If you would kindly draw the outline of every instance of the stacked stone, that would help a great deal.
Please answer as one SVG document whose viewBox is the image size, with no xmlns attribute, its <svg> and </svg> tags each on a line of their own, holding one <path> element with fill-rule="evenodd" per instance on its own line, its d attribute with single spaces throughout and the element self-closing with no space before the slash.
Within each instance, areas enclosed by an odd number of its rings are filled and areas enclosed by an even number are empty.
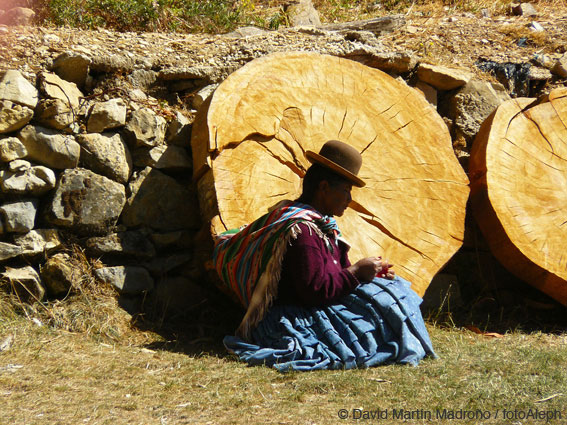
<svg viewBox="0 0 567 425">
<path fill-rule="evenodd" d="M 159 294 L 161 304 L 182 308 L 183 302 L 202 292 L 194 283 L 200 273 L 193 263 L 194 237 L 200 226 L 197 197 L 191 185 L 190 120 L 180 113 L 167 120 L 143 104 L 121 98 L 87 99 L 81 90 L 88 76 L 88 67 L 81 66 L 81 55 L 67 56 L 54 63 L 53 72 L 38 73 L 35 86 L 17 70 L 7 71 L 0 81 L 0 262 L 4 279 L 12 282 L 20 296 L 38 300 L 66 295 L 73 284 L 81 279 L 78 266 L 67 253 L 69 240 L 79 243 L 90 257 L 101 259 L 105 266 L 94 271 L 97 278 L 111 284 L 123 295 L 132 297 Z"/>
</svg>

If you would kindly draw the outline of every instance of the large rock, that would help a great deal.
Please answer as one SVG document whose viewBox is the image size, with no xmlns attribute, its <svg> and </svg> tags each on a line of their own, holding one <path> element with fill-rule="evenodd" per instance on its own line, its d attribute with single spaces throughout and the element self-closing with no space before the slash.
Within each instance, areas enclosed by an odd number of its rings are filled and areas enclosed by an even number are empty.
<svg viewBox="0 0 567 425">
<path fill-rule="evenodd" d="M 114 267 L 107 267 L 94 270 L 97 278 L 113 286 L 122 294 L 138 294 L 150 291 L 154 288 L 154 282 L 148 271 L 144 267 L 127 266 L 118 266 Z"/>
<path fill-rule="evenodd" d="M 44 285 L 51 296 L 57 296 L 67 294 L 71 288 L 79 282 L 82 276 L 80 269 L 70 255 L 63 253 L 59 253 L 49 258 L 46 262 L 40 269 L 41 277 Z"/>
<path fill-rule="evenodd" d="M 109 227 L 114 226 L 121 212 L 126 200 L 125 189 L 123 185 L 86 169 L 78 168 L 66 170 L 62 173 L 53 198 L 48 208 L 47 215 L 47 220 L 54 225 L 71 229 L 81 234 L 86 233 L 106 233 Z"/>
<path fill-rule="evenodd" d="M 186 147 L 190 147 L 191 131 L 192 127 L 191 122 L 187 117 L 180 112 L 176 110 L 175 116 L 169 123 L 167 128 L 166 137 L 167 142 L 169 145 L 173 145 Z"/>
<path fill-rule="evenodd" d="M 384 52 L 381 48 L 377 48 L 370 46 L 363 46 L 344 56 L 348 58 L 373 68 L 376 68 L 388 73 L 394 73 L 399 74 L 406 73 L 414 69 L 417 63 L 417 59 L 413 56 L 406 52 Z"/>
<path fill-rule="evenodd" d="M 157 170 L 147 167 L 133 178 L 129 185 L 130 195 L 122 216 L 122 221 L 126 226 L 133 227 L 141 225 L 145 225 L 157 230 L 170 231 L 191 228 L 199 228 L 200 224 L 198 205 L 195 192 L 189 189 L 188 184 L 183 184 Z"/>
<path fill-rule="evenodd" d="M 127 183 L 132 171 L 132 159 L 128 148 L 119 133 L 93 133 L 78 135 L 77 140 L 81 147 L 81 159 L 84 164 L 92 170 L 98 173 L 124 184 Z"/>
<path fill-rule="evenodd" d="M 76 119 L 76 115 L 72 108 L 65 102 L 59 99 L 44 99 L 39 102 L 35 112 L 35 120 L 43 126 L 58 130 L 63 130 L 67 132 L 78 132 L 79 127 Z"/>
<path fill-rule="evenodd" d="M 167 274 L 173 270 L 178 268 L 188 263 L 190 263 L 194 256 L 192 251 L 182 251 L 168 256 L 156 258 L 150 262 L 146 264 L 147 269 L 149 270 L 151 274 L 158 277 L 163 276 Z"/>
<path fill-rule="evenodd" d="M 126 231 L 100 237 L 94 237 L 87 240 L 85 245 L 89 254 L 97 257 L 105 255 L 112 255 L 144 259 L 150 259 L 156 255 L 156 251 L 153 245 L 143 232 L 137 231 Z"/>
<path fill-rule="evenodd" d="M 60 239 L 58 230 L 54 229 L 36 229 L 25 234 L 14 236 L 14 243 L 22 249 L 22 255 L 31 256 L 41 254 L 45 254 L 61 247 L 62 243 Z"/>
<path fill-rule="evenodd" d="M 489 82 L 474 80 L 471 81 L 456 93 L 450 100 L 450 109 L 451 115 L 454 119 L 454 127 L 460 131 L 469 143 L 470 143 L 479 130 L 481 125 L 490 114 L 503 102 L 511 98 L 500 84 L 493 85 Z"/>
<path fill-rule="evenodd" d="M 0 100 L 7 100 L 17 104 L 23 105 L 33 109 L 35 108 L 38 102 L 38 92 L 34 86 L 29 81 L 25 79 L 19 71 L 15 70 L 8 70 L 0 81 Z"/>
<path fill-rule="evenodd" d="M 567 78 L 567 54 L 564 54 L 563 56 L 556 61 L 551 70 L 552 73 L 562 78 Z"/>
<path fill-rule="evenodd" d="M 180 230 L 178 231 L 169 232 L 163 233 L 152 233 L 150 237 L 152 242 L 158 250 L 166 249 L 171 248 L 182 248 L 180 249 L 188 248 L 192 248 L 195 235 L 195 233 L 191 231 L 185 230 Z"/>
<path fill-rule="evenodd" d="M 58 99 L 62 101 L 66 104 L 75 109 L 79 108 L 81 100 L 84 96 L 75 83 L 65 81 L 56 74 L 43 72 L 39 74 L 39 87 L 42 93 L 47 97 L 53 99 Z"/>
<path fill-rule="evenodd" d="M 442 66 L 436 66 L 428 64 L 419 64 L 417 71 L 417 75 L 420 80 L 440 90 L 451 90 L 462 86 L 468 83 L 472 77 L 474 75 L 466 70 L 460 69 L 450 68 Z"/>
<path fill-rule="evenodd" d="M 38 126 L 29 125 L 20 131 L 18 137 L 25 146 L 28 152 L 28 158 L 52 168 L 60 169 L 73 168 L 77 166 L 80 155 L 80 146 L 71 135 L 64 135 L 53 130 Z"/>
<path fill-rule="evenodd" d="M 0 216 L 2 220 L 4 231 L 10 233 L 27 233 L 33 229 L 39 203 L 36 199 L 29 200 L 13 201 L 7 202 L 0 206 Z"/>
<path fill-rule="evenodd" d="M 115 99 L 112 99 L 105 102 L 98 102 L 93 105 L 87 124 L 87 128 L 90 133 L 99 133 L 108 130 L 124 126 L 126 122 L 127 105 L 120 97 Z"/>
<path fill-rule="evenodd" d="M 192 159 L 185 148 L 173 145 L 162 145 L 149 149 L 139 148 L 133 152 L 133 156 L 134 166 L 143 167 L 147 166 L 158 169 L 183 170 L 187 170 L 189 174 L 192 169 Z"/>
<path fill-rule="evenodd" d="M 23 7 L 15 7 L 8 10 L 2 15 L 0 17 L 0 24 L 5 24 L 10 26 L 25 25 L 23 26 L 31 25 L 35 16 L 35 12 L 31 9 Z"/>
<path fill-rule="evenodd" d="M 67 81 L 75 83 L 80 89 L 84 86 L 87 78 L 91 61 L 88 57 L 80 53 L 69 51 L 67 51 L 56 57 L 51 68 L 58 76 Z"/>
<path fill-rule="evenodd" d="M 54 188 L 56 183 L 56 177 L 54 172 L 49 168 L 42 166 L 32 166 L 27 161 L 19 160 L 14 160 L 9 165 L 9 169 L 0 171 L 0 187 L 3 193 L 18 194 L 23 194 L 40 195 L 45 193 Z M 28 166 L 24 166 L 25 162 Z"/>
<path fill-rule="evenodd" d="M 3 162 L 8 162 L 26 157 L 28 153 L 26 148 L 24 144 L 16 137 L 9 137 L 0 139 L 0 160 Z"/>
<path fill-rule="evenodd" d="M 518 4 L 512 4 L 511 6 L 511 10 L 514 15 L 519 16 L 533 17 L 538 15 L 537 9 L 530 3 L 522 3 Z"/>
<path fill-rule="evenodd" d="M 311 0 L 292 0 L 285 9 L 287 15 L 291 26 L 304 26 L 308 25 L 315 26 L 320 26 L 321 23 L 318 11 L 315 9 Z"/>
<path fill-rule="evenodd" d="M 18 130 L 25 126 L 33 117 L 34 111 L 28 107 L 5 100 L 0 100 L 0 134 L 13 132 Z"/>
<path fill-rule="evenodd" d="M 214 92 L 218 86 L 218 84 L 212 84 L 206 86 L 201 89 L 193 96 L 192 103 L 193 108 L 197 110 L 201 107 L 204 103 Z"/>
<path fill-rule="evenodd" d="M 20 246 L 13 244 L 2 242 L 0 242 L 0 261 L 7 260 L 18 256 L 22 254 L 24 250 Z M 0 235 L 2 232 L 2 224 L 0 220 Z"/>
<path fill-rule="evenodd" d="M 161 144 L 164 142 L 167 123 L 165 119 L 154 112 L 150 109 L 146 108 L 141 108 L 140 110 L 134 111 L 124 130 L 124 133 L 130 143 L 136 146 L 140 146 L 153 147 Z"/>
<path fill-rule="evenodd" d="M 27 266 L 20 268 L 16 268 L 6 267 L 6 271 L 2 273 L 3 277 L 11 282 L 16 293 L 20 299 L 30 302 L 37 301 L 41 301 L 45 295 L 45 290 L 42 285 L 40 277 L 33 267 L 29 266 Z"/>
</svg>

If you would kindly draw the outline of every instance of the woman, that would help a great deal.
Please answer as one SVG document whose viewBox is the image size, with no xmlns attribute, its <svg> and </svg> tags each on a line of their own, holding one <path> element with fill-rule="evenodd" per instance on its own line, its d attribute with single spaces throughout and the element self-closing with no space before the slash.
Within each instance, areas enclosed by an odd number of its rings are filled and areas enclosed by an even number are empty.
<svg viewBox="0 0 567 425">
<path fill-rule="evenodd" d="M 247 310 L 236 336 L 224 338 L 225 347 L 250 364 L 267 364 L 280 370 L 366 367 L 387 362 L 416 363 L 426 355 L 434 355 L 419 309 L 421 299 L 409 288 L 410 284 L 394 274 L 392 265 L 378 257 L 365 258 L 351 265 L 347 255 L 349 247 L 342 237 L 333 216 L 342 216 L 351 201 L 352 184 L 361 187 L 365 184 L 358 176 L 362 161 L 361 156 L 353 147 L 333 139 L 324 144 L 319 153 L 308 151 L 305 156 L 313 163 L 303 179 L 303 194 L 295 201 L 284 201 L 267 214 L 240 230 L 221 235 L 215 247 L 214 262 L 221 278 L 238 297 Z"/>
</svg>

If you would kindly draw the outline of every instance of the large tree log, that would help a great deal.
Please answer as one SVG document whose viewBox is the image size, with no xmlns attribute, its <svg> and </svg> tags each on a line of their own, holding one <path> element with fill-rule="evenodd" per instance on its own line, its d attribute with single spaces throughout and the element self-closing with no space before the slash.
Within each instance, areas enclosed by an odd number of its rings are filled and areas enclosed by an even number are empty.
<svg viewBox="0 0 567 425">
<path fill-rule="evenodd" d="M 483 124 L 474 141 L 470 165 L 471 187 L 471 202 L 476 219 L 494 254 L 504 266 L 517 276 L 566 305 L 567 301 L 567 220 L 564 215 L 567 202 L 567 87 L 551 91 L 547 98 L 538 100 L 523 98 L 516 99 L 503 103 Z"/>
<path fill-rule="evenodd" d="M 381 255 L 395 263 L 398 274 L 413 282 L 413 289 L 422 296 L 433 277 L 462 244 L 466 200 L 469 192 L 468 180 L 454 155 L 447 127 L 434 108 L 414 89 L 382 72 L 349 60 L 306 52 L 273 54 L 253 61 L 234 73 L 221 84 L 207 104 L 202 107 L 194 125 L 192 141 L 195 179 L 199 179 L 200 202 L 204 219 L 212 219 L 216 231 L 238 227 L 258 217 L 280 200 L 297 198 L 301 191 L 301 178 L 310 164 L 305 157 L 305 150 L 318 151 L 326 140 L 338 139 L 350 144 L 362 153 L 363 163 L 359 176 L 367 182 L 365 188 L 353 188 L 353 202 L 338 222 L 344 235 L 352 245 L 351 261 L 368 256 Z"/>
</svg>

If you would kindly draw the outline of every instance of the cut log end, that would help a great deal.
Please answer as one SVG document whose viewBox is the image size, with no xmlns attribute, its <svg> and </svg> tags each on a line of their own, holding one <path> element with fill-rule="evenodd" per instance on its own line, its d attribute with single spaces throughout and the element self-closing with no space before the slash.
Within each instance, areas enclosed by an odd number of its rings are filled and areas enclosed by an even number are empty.
<svg viewBox="0 0 567 425">
<path fill-rule="evenodd" d="M 505 267 L 518 276 L 567 306 L 567 256 L 565 252 L 567 237 L 567 219 L 564 207 L 567 202 L 567 88 L 552 91 L 546 99 L 517 99 L 503 103 L 483 125 L 474 142 L 470 163 L 472 197 L 471 201 L 476 218 L 494 254 Z"/>
<path fill-rule="evenodd" d="M 311 53 L 303 52 L 276 54 L 255 60 L 233 74 L 219 86 L 206 110 L 200 114 L 198 128 L 192 139 L 195 168 L 210 169 L 198 184 L 206 220 L 218 215 L 225 228 L 234 228 L 253 221 L 282 199 L 295 199 L 301 194 L 301 179 L 310 165 L 304 154 L 307 150 L 318 151 L 327 140 L 338 139 L 350 144 L 363 154 L 363 164 L 359 175 L 367 183 L 365 187 L 353 189 L 353 202 L 343 217 L 337 220 L 343 233 L 352 246 L 349 256 L 353 261 L 369 256 L 380 255 L 395 263 L 398 274 L 412 281 L 415 291 L 422 296 L 433 277 L 462 244 L 466 201 L 468 197 L 468 181 L 453 153 L 450 136 L 442 119 L 417 91 L 379 71 L 349 60 Z"/>
</svg>

